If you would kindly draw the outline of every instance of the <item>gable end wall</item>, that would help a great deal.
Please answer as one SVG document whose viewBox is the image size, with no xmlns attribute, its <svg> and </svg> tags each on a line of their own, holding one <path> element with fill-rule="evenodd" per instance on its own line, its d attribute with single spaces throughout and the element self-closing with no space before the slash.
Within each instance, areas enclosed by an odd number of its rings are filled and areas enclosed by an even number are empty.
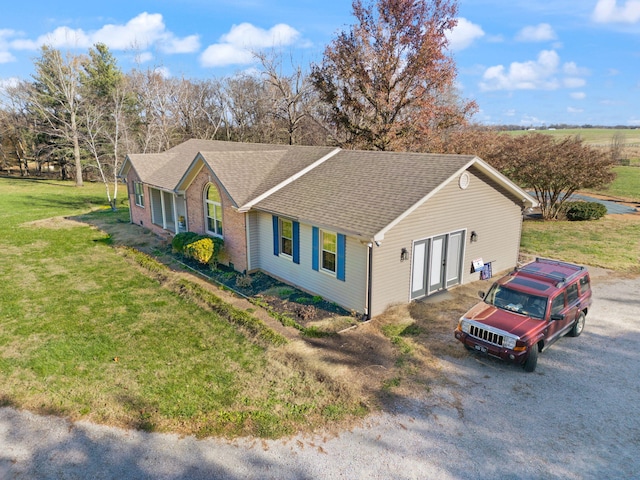
<svg viewBox="0 0 640 480">
<path fill-rule="evenodd" d="M 205 186 L 209 183 L 217 184 L 221 197 L 223 220 L 224 252 L 220 259 L 223 264 L 233 264 L 235 270 L 242 272 L 247 270 L 246 218 L 244 213 L 238 213 L 232 206 L 232 202 L 226 193 L 217 183 L 207 168 L 202 168 L 186 192 L 188 230 L 197 233 L 206 234 L 205 222 L 204 193 Z"/>
<path fill-rule="evenodd" d="M 485 262 L 492 261 L 493 274 L 515 267 L 518 259 L 522 222 L 521 207 L 513 196 L 509 194 L 499 185 L 472 167 L 469 171 L 471 178 L 469 186 L 466 190 L 460 189 L 455 179 L 387 233 L 380 247 L 374 247 L 373 270 L 372 315 L 379 315 L 390 305 L 409 302 L 410 298 L 413 241 L 424 239 L 465 229 L 464 256 L 462 267 L 462 284 L 479 280 L 479 273 L 470 273 L 472 259 L 482 257 Z M 410 258 L 400 262 L 401 248 L 406 248 Z M 470 243 L 470 231 L 478 233 L 478 241 Z"/>
</svg>

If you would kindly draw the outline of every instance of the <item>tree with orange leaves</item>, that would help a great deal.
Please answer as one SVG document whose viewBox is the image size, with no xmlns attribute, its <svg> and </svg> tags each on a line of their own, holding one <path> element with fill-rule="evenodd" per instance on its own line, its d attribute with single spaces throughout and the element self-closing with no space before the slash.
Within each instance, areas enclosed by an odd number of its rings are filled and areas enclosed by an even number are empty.
<svg viewBox="0 0 640 480">
<path fill-rule="evenodd" d="M 365 4 L 360 0 L 353 0 L 353 13 L 357 21 L 348 31 L 341 32 L 325 50 L 322 64 L 313 66 L 312 77 L 314 86 L 329 109 L 327 116 L 336 143 L 343 147 L 382 150 L 427 150 L 430 136 L 437 131 L 465 123 L 476 110 L 476 102 L 461 100 L 455 90 L 456 67 L 447 51 L 448 41 L 446 35 L 456 24 L 457 4 L 455 0 L 379 0 Z"/>
</svg>

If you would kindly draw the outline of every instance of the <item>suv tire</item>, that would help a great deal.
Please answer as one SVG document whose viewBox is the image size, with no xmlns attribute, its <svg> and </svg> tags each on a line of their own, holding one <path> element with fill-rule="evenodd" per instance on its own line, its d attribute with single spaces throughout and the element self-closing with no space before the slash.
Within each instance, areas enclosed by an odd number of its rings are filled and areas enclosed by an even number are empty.
<svg viewBox="0 0 640 480">
<path fill-rule="evenodd" d="M 539 345 L 535 344 L 530 347 L 529 351 L 529 355 L 523 365 L 524 370 L 527 372 L 532 372 L 536 369 L 538 356 L 538 346 Z"/>
<path fill-rule="evenodd" d="M 572 337 L 577 337 L 581 334 L 584 329 L 585 322 L 586 318 L 584 312 L 580 312 L 580 313 L 573 327 L 570 331 L 569 335 Z"/>
</svg>

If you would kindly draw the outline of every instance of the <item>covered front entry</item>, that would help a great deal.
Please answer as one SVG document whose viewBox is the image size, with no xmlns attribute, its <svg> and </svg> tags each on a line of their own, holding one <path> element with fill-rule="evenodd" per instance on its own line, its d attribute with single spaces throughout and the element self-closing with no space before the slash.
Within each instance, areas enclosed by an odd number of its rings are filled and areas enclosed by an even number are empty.
<svg viewBox="0 0 640 480">
<path fill-rule="evenodd" d="M 464 252 L 464 230 L 462 230 L 421 240 L 414 241 L 413 247 L 412 264 L 411 299 L 417 299 L 460 283 L 462 278 L 462 268 Z"/>
<path fill-rule="evenodd" d="M 150 198 L 151 216 L 152 223 L 162 228 L 171 232 L 186 231 L 186 205 L 184 196 L 178 196 L 170 192 L 149 187 Z"/>
</svg>

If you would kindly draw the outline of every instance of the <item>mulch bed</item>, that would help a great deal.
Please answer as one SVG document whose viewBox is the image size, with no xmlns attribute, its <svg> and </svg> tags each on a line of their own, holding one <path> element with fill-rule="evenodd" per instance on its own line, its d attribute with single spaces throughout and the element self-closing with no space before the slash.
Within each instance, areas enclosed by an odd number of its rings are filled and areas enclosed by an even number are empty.
<svg viewBox="0 0 640 480">
<path fill-rule="evenodd" d="M 245 275 L 221 264 L 214 270 L 191 259 L 179 259 L 183 264 L 231 290 L 260 303 L 267 303 L 269 308 L 278 313 L 287 315 L 305 327 L 310 323 L 334 317 L 352 316 L 351 312 L 318 296 L 314 296 L 275 279 L 261 272 Z"/>
</svg>

